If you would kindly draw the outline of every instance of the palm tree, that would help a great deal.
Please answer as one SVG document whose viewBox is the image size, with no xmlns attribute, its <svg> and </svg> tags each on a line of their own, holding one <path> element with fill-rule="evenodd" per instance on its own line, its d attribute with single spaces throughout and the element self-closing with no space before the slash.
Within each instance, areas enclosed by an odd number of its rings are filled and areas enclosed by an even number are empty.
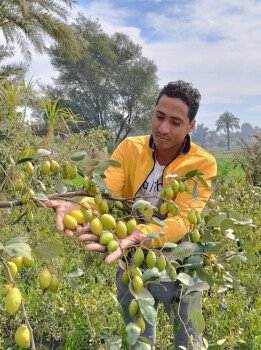
<svg viewBox="0 0 261 350">
<path fill-rule="evenodd" d="M 235 117 L 233 114 L 233 113 L 227 111 L 223 113 L 216 122 L 216 131 L 224 130 L 227 134 L 227 150 L 231 149 L 230 148 L 230 130 L 236 129 L 240 129 L 239 122 L 239 118 Z"/>
<path fill-rule="evenodd" d="M 38 53 L 42 53 L 47 50 L 46 37 L 53 40 L 60 44 L 63 51 L 70 52 L 72 57 L 73 50 L 74 51 L 78 52 L 78 45 L 72 30 L 66 22 L 68 14 L 66 7 L 59 3 L 62 2 L 71 7 L 75 0 L 0 0 L 0 34 L 2 32 L 7 44 L 13 43 L 17 42 L 27 60 L 31 58 L 29 43 L 31 43 Z"/>
<path fill-rule="evenodd" d="M 11 81 L 15 80 L 15 81 L 23 79 L 27 70 L 27 65 L 24 63 L 19 63 L 21 62 L 9 64 L 3 64 L 2 60 L 3 61 L 13 56 L 14 52 L 13 48 L 8 46 L 0 45 L 0 84 L 4 81 L 8 80 Z"/>
</svg>

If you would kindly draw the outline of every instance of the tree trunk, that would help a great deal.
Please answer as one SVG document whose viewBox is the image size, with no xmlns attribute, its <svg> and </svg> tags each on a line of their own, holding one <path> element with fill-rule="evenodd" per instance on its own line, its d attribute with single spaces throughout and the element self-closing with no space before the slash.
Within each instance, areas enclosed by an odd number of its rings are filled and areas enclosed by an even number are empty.
<svg viewBox="0 0 261 350">
<path fill-rule="evenodd" d="M 227 130 L 227 150 L 230 150 L 230 132 L 228 127 Z"/>
</svg>

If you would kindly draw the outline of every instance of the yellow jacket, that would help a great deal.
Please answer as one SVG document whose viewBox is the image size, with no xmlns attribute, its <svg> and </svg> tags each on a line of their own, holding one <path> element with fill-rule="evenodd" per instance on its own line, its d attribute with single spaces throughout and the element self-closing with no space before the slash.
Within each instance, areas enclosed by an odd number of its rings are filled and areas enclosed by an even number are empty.
<svg viewBox="0 0 261 350">
<path fill-rule="evenodd" d="M 147 177 L 154 167 L 154 160 L 155 154 L 153 140 L 150 135 L 142 136 L 129 137 L 120 143 L 113 153 L 111 158 L 122 164 L 121 168 L 118 168 L 110 166 L 106 171 L 106 184 L 113 196 L 124 197 L 134 197 Z M 198 182 L 199 188 L 198 197 L 200 198 L 192 201 L 192 196 L 191 192 L 178 193 L 175 200 L 182 214 L 174 217 L 169 214 L 164 223 L 168 226 L 164 228 L 154 224 L 142 224 L 136 227 L 146 234 L 156 232 L 163 232 L 166 234 L 159 238 L 154 238 L 152 244 L 152 248 L 158 248 L 163 246 L 164 242 L 177 242 L 188 232 L 189 224 L 185 217 L 190 209 L 189 206 L 196 208 L 200 213 L 211 193 L 211 189 L 206 190 L 202 184 Z M 163 186 L 166 181 L 165 177 L 169 174 L 177 174 L 179 178 L 184 176 L 187 172 L 198 169 L 203 175 L 202 176 L 210 186 L 209 178 L 215 176 L 217 169 L 216 162 L 213 156 L 206 151 L 195 144 L 191 143 L 189 135 L 187 135 L 187 142 L 181 154 L 165 167 L 163 174 Z M 192 190 L 194 182 L 189 180 L 190 190 Z"/>
</svg>

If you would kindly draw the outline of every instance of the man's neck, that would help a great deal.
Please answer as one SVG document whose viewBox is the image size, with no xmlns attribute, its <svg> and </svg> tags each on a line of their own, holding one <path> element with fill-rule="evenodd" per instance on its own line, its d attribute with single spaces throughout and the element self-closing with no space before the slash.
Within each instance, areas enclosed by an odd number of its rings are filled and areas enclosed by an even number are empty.
<svg viewBox="0 0 261 350">
<path fill-rule="evenodd" d="M 179 156 L 184 146 L 184 142 L 177 147 L 177 148 L 169 150 L 158 150 L 156 147 L 156 158 L 159 164 L 162 165 L 166 165 L 168 164 Z"/>
</svg>

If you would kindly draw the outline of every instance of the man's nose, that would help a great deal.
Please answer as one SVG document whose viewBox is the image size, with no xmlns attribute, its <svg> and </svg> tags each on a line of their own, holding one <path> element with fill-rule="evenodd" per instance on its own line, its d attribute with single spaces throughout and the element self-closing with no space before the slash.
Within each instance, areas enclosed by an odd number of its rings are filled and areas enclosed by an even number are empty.
<svg viewBox="0 0 261 350">
<path fill-rule="evenodd" d="M 168 121 L 164 120 L 164 121 L 161 122 L 163 123 L 160 123 L 158 130 L 161 134 L 165 134 L 169 132 L 169 125 Z"/>
</svg>

